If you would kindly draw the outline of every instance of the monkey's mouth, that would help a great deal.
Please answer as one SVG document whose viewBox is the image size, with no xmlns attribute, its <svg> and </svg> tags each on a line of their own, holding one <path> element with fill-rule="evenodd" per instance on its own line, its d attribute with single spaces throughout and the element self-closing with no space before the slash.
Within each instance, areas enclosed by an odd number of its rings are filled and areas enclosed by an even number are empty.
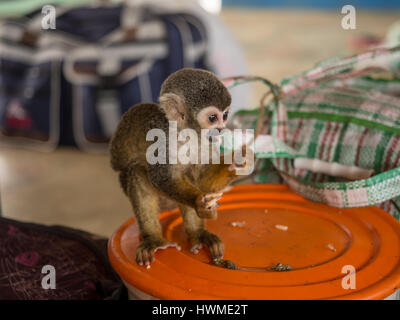
<svg viewBox="0 0 400 320">
<path fill-rule="evenodd" d="M 212 143 L 220 143 L 222 139 L 223 134 L 221 129 L 213 128 L 211 129 L 209 129 L 206 135 L 206 137 L 208 137 L 209 142 Z"/>
<path fill-rule="evenodd" d="M 220 133 L 210 133 L 206 136 L 208 136 L 208 139 L 210 143 L 220 143 L 222 138 L 222 134 Z"/>
</svg>

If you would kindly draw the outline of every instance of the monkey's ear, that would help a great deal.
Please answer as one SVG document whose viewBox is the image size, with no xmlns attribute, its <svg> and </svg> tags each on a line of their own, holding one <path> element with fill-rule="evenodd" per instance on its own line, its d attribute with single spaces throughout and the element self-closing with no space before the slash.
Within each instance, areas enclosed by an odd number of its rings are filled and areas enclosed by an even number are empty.
<svg viewBox="0 0 400 320">
<path fill-rule="evenodd" d="M 185 120 L 186 115 L 185 112 L 185 104 L 183 98 L 182 99 L 179 95 L 172 93 L 166 93 L 161 96 L 160 96 L 159 100 L 162 108 L 163 108 L 166 113 L 167 117 L 170 121 L 177 121 L 178 125 L 183 123 Z"/>
</svg>

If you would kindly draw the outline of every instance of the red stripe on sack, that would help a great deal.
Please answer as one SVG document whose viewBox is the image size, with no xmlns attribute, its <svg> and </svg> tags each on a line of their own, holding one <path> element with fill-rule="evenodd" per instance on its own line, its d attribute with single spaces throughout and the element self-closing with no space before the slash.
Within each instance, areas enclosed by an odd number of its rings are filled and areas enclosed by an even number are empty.
<svg viewBox="0 0 400 320">
<path fill-rule="evenodd" d="M 293 149 L 294 148 L 297 142 L 299 136 L 300 131 L 302 128 L 303 123 L 304 119 L 300 119 L 296 128 L 292 141 L 290 145 Z M 295 174 L 295 170 L 293 170 L 293 174 Z"/>
<path fill-rule="evenodd" d="M 329 145 L 327 155 L 327 161 L 330 161 L 331 157 L 331 152 L 333 144 L 334 141 L 336 137 L 339 132 L 339 130 L 340 126 L 338 122 L 337 124 L 336 122 L 335 127 L 333 131 L 333 134 L 331 136 L 331 140 L 330 138 Z"/>
<path fill-rule="evenodd" d="M 292 148 L 294 148 L 297 142 L 297 140 L 299 136 L 300 130 L 301 130 L 304 119 L 300 119 L 294 135 L 293 138 L 291 145 Z"/>
<path fill-rule="evenodd" d="M 392 204 L 390 200 L 386 201 L 388 202 L 387 212 L 390 214 L 392 214 Z"/>
<path fill-rule="evenodd" d="M 288 172 L 289 170 L 289 159 L 287 158 L 284 159 L 284 164 L 285 172 Z"/>
<path fill-rule="evenodd" d="M 330 133 L 331 133 L 332 123 L 330 122 L 328 122 L 327 127 L 325 130 L 325 132 L 320 145 L 319 159 L 324 161 L 323 157 L 324 159 L 323 155 L 326 144 L 327 141 Z M 318 180 L 319 182 L 323 182 L 324 178 L 324 174 L 320 174 L 320 176 Z M 328 156 L 329 158 L 329 153 Z"/>
<path fill-rule="evenodd" d="M 369 130 L 369 128 L 365 128 L 362 134 L 358 144 L 357 147 L 356 155 L 355 160 L 355 165 L 358 165 L 359 161 L 360 154 L 363 143 L 364 140 Z"/>
<path fill-rule="evenodd" d="M 391 202 L 389 201 L 387 201 L 383 203 L 382 208 L 382 209 L 388 213 L 392 212 L 391 211 Z"/>
<path fill-rule="evenodd" d="M 388 170 L 390 166 L 390 160 L 395 148 L 398 143 L 400 139 L 400 137 L 398 134 L 393 140 L 389 148 L 386 159 L 384 167 L 384 171 Z"/>
<path fill-rule="evenodd" d="M 400 162 L 400 152 L 398 152 L 397 156 L 393 164 L 393 168 L 396 168 L 398 165 L 399 160 Z"/>
<path fill-rule="evenodd" d="M 325 160 L 328 161 L 330 160 L 331 156 L 331 152 L 333 144 L 334 141 L 339 131 L 339 127 L 340 127 L 339 123 L 335 123 L 335 127 L 333 128 L 332 133 L 330 136 L 328 144 L 328 150 L 326 154 Z M 321 176 L 320 182 L 323 182 L 324 176 Z M 323 160 L 325 159 L 320 159 Z"/>
<path fill-rule="evenodd" d="M 325 132 L 320 145 L 319 159 L 323 160 L 323 155 L 325 144 L 328 138 L 329 134 L 331 130 L 331 122 L 328 122 L 327 127 L 325 130 Z"/>
</svg>

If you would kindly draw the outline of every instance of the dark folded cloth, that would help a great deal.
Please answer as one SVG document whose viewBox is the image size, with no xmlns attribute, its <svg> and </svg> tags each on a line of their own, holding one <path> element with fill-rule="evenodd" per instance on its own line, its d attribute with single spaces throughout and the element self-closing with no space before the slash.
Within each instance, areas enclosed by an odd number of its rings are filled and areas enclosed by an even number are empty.
<svg viewBox="0 0 400 320">
<path fill-rule="evenodd" d="M 82 231 L 60 226 L 47 226 L 30 223 L 26 223 L 0 217 L 0 299 L 18 300 L 47 299 L 60 300 L 127 299 L 126 289 L 118 276 L 113 270 L 108 260 L 107 253 L 107 238 L 101 237 Z M 49 288 L 50 278 L 55 273 L 54 279 L 55 289 Z"/>
</svg>

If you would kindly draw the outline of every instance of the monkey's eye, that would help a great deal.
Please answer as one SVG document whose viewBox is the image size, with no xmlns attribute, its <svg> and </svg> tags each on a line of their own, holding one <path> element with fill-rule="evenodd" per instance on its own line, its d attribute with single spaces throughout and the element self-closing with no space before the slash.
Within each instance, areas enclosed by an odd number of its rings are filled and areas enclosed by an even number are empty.
<svg viewBox="0 0 400 320">
<path fill-rule="evenodd" d="M 216 120 L 217 122 L 217 115 L 215 114 L 211 115 L 210 114 L 209 118 L 208 118 L 211 123 L 215 122 Z"/>
<path fill-rule="evenodd" d="M 223 116 L 223 120 L 226 121 L 228 117 L 228 111 L 227 111 L 225 112 L 224 112 Z"/>
</svg>

